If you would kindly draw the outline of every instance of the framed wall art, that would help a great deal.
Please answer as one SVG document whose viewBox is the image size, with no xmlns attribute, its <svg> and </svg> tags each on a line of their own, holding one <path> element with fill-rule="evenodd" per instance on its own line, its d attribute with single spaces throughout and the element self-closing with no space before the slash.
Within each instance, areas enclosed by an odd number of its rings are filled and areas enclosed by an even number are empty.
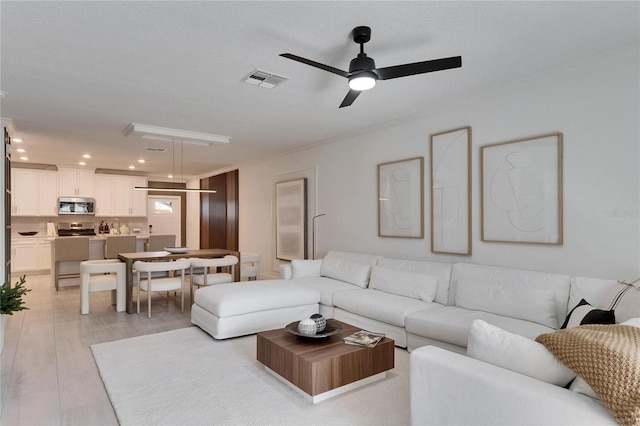
<svg viewBox="0 0 640 426">
<path fill-rule="evenodd" d="M 481 237 L 483 241 L 562 245 L 563 241 L 563 198 L 562 151 L 563 137 L 562 133 L 553 133 L 536 137 L 483 146 L 481 150 L 481 196 L 482 202 Z"/>
<path fill-rule="evenodd" d="M 424 170 L 424 157 L 417 157 L 404 160 L 378 164 L 378 236 L 385 237 L 424 238 L 424 198 L 423 194 Z"/>
<path fill-rule="evenodd" d="M 300 178 L 276 183 L 276 258 L 282 260 L 306 259 L 307 255 L 307 191 L 306 186 L 307 182 L 307 178 Z"/>
<path fill-rule="evenodd" d="M 472 250 L 471 235 L 471 126 L 431 135 L 430 145 L 431 167 L 431 251 L 435 253 L 444 253 L 466 255 L 471 255 Z"/>
</svg>

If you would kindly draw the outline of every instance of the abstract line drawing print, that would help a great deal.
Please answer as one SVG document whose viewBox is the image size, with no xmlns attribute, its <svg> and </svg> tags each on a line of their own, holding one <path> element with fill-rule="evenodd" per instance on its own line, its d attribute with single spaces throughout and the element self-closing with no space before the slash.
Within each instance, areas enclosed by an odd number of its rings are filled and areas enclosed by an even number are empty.
<svg viewBox="0 0 640 426">
<path fill-rule="evenodd" d="M 469 147 L 470 127 L 460 129 L 432 136 L 431 145 L 432 169 L 432 251 L 462 254 L 470 254 L 471 249 L 470 244 L 469 163 Z"/>
<path fill-rule="evenodd" d="M 532 139 L 493 145 L 483 147 L 483 229 L 482 236 L 484 241 L 502 241 L 553 244 L 562 244 L 562 167 L 562 133 Z"/>
<path fill-rule="evenodd" d="M 412 216 L 410 195 L 411 177 L 409 173 L 403 170 L 397 169 L 392 171 L 383 191 L 381 197 L 383 202 L 382 206 L 386 211 L 388 216 L 396 227 L 403 229 L 410 229 L 413 221 Z"/>
<path fill-rule="evenodd" d="M 423 168 L 423 157 L 379 165 L 379 189 L 378 193 L 379 203 L 379 236 L 407 237 L 423 238 L 423 198 L 422 194 Z"/>
<path fill-rule="evenodd" d="M 545 212 L 548 208 L 554 185 L 550 171 L 539 168 L 530 164 L 530 158 L 526 153 L 514 152 L 505 156 L 503 161 L 493 174 L 490 186 L 490 196 L 493 203 L 500 209 L 506 212 L 511 226 L 523 232 L 535 232 L 543 230 L 547 225 Z"/>
</svg>

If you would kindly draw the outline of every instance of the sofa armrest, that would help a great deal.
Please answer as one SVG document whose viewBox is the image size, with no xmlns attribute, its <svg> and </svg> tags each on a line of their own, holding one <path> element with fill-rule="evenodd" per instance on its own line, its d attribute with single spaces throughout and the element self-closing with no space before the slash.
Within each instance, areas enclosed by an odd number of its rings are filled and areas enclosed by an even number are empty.
<svg viewBox="0 0 640 426">
<path fill-rule="evenodd" d="M 279 267 L 280 277 L 281 279 L 286 280 L 291 280 L 292 278 L 292 269 L 290 264 L 281 264 Z"/>
<path fill-rule="evenodd" d="M 514 425 L 524 424 L 575 425 L 617 424 L 600 401 L 569 390 L 456 353 L 433 346 L 425 346 L 412 351 L 410 361 L 410 405 L 412 425 L 447 424 L 463 425 L 468 424 Z"/>
</svg>

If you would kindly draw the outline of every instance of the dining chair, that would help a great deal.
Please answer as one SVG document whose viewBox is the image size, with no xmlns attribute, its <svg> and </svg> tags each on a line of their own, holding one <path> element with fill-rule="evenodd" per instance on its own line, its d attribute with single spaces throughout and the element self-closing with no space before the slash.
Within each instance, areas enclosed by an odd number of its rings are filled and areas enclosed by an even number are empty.
<svg viewBox="0 0 640 426">
<path fill-rule="evenodd" d="M 72 237 L 57 237 L 52 241 L 53 249 L 52 259 L 53 263 L 53 274 L 56 291 L 59 291 L 59 279 L 74 278 L 78 278 L 79 274 L 75 273 L 65 274 L 60 274 L 60 262 L 81 262 L 89 259 L 89 237 L 85 236 L 74 236 Z"/>
<path fill-rule="evenodd" d="M 151 292 L 175 291 L 179 290 L 181 293 L 181 312 L 184 313 L 184 271 L 190 267 L 190 263 L 189 259 L 180 259 L 173 261 L 163 261 L 153 262 L 137 261 L 132 265 L 136 272 L 138 285 L 137 296 L 137 313 L 140 313 L 140 291 L 147 291 L 148 318 L 151 318 Z M 175 271 L 173 272 L 181 271 L 177 276 L 161 277 L 152 277 L 152 272 L 158 272 L 160 271 L 168 272 Z M 141 278 L 141 272 L 145 273 L 145 277 Z"/>
<path fill-rule="evenodd" d="M 260 254 L 254 253 L 249 253 L 241 252 L 240 261 L 241 264 L 240 269 L 240 273 L 241 279 L 246 278 L 249 280 L 260 280 L 260 262 L 261 258 Z"/>
<path fill-rule="evenodd" d="M 174 247 L 176 244 L 176 235 L 170 234 L 163 235 L 159 234 L 150 234 L 147 242 L 144 247 L 146 251 L 163 251 L 165 247 Z"/>
<path fill-rule="evenodd" d="M 117 235 L 115 236 L 106 236 L 104 249 L 105 253 L 104 257 L 107 259 L 117 259 L 119 253 L 131 253 L 136 252 L 136 235 Z"/>
<path fill-rule="evenodd" d="M 193 287 L 194 285 L 199 287 L 233 282 L 233 277 L 234 269 L 238 263 L 238 257 L 231 255 L 227 255 L 222 258 L 194 258 L 190 259 L 190 275 L 191 279 L 190 290 L 190 299 L 193 304 Z M 195 268 L 203 268 L 203 274 L 194 273 Z M 217 268 L 229 268 L 230 272 L 219 272 Z"/>
<path fill-rule="evenodd" d="M 89 293 L 94 292 L 111 290 L 111 303 L 116 305 L 116 311 L 121 312 L 125 310 L 126 296 L 125 292 L 126 280 L 126 272 L 125 263 L 115 259 L 107 259 L 103 260 L 94 260 L 84 261 L 80 263 L 80 284 L 81 314 L 89 314 Z"/>
</svg>

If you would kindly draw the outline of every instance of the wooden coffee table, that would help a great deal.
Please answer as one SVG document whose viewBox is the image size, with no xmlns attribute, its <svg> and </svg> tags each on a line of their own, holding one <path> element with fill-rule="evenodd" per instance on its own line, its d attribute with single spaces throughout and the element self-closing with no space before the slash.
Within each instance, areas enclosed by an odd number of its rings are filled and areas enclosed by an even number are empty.
<svg viewBox="0 0 640 426">
<path fill-rule="evenodd" d="M 343 331 L 325 339 L 302 338 L 280 329 L 257 333 L 257 360 L 263 364 L 266 370 L 315 403 L 386 377 L 386 371 L 394 368 L 394 341 L 386 337 L 372 348 L 349 345 L 343 342 L 342 338 L 361 329 L 335 320 L 327 320 L 339 323 Z"/>
</svg>

